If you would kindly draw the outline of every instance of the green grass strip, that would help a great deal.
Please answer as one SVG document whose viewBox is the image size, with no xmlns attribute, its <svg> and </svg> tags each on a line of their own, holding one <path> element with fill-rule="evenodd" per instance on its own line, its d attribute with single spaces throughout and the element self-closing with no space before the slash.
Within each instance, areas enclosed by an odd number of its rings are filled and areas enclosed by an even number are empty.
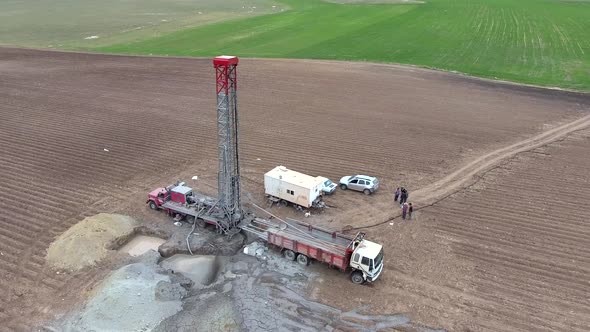
<svg viewBox="0 0 590 332">
<path fill-rule="evenodd" d="M 420 4 L 366 4 L 344 5 L 311 0 L 281 0 L 292 9 L 282 13 L 224 22 L 176 32 L 163 36 L 138 42 L 99 48 L 95 50 L 119 53 L 198 56 L 212 56 L 220 54 L 233 54 L 244 57 L 267 57 L 329 59 L 402 63 L 455 71 L 477 76 L 502 79 L 533 84 L 585 90 L 590 90 L 590 1 L 520 0 L 433 0 Z"/>
</svg>

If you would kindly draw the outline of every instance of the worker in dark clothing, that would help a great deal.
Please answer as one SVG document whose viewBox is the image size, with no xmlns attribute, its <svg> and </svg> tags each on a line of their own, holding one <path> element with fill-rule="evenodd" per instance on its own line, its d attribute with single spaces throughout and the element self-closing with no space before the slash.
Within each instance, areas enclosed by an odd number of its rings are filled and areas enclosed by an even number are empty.
<svg viewBox="0 0 590 332">
<path fill-rule="evenodd" d="M 403 205 L 407 200 L 407 191 L 406 189 L 402 187 L 401 189 L 400 200 L 400 204 Z"/>
<path fill-rule="evenodd" d="M 395 190 L 394 197 L 394 201 L 397 202 L 400 194 L 400 189 L 399 187 Z"/>
<path fill-rule="evenodd" d="M 407 213 L 409 205 L 407 204 L 409 203 L 406 203 L 402 204 L 402 219 L 404 219 L 405 221 Z"/>
<path fill-rule="evenodd" d="M 412 203 L 409 203 L 408 212 L 408 219 L 410 220 L 412 219 L 413 207 Z"/>
</svg>

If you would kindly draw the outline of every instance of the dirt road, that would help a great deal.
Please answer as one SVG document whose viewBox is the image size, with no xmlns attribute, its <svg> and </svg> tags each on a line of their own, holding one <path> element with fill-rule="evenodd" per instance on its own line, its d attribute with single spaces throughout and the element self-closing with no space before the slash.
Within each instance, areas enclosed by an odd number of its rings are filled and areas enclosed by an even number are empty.
<svg viewBox="0 0 590 332">
<path fill-rule="evenodd" d="M 499 149 L 480 157 L 432 184 L 418 190 L 413 193 L 413 200 L 418 201 L 422 205 L 429 205 L 436 201 L 438 201 L 462 188 L 467 183 L 473 180 L 474 177 L 484 172 L 489 171 L 506 160 L 520 153 L 530 151 L 542 146 L 549 144 L 563 138 L 572 133 L 586 128 L 590 126 L 590 114 L 579 119 L 552 129 L 504 148 Z"/>
<path fill-rule="evenodd" d="M 0 329 L 28 330 L 40 321 L 49 318 L 76 298 L 76 290 L 104 277 L 105 271 L 57 274 L 44 266 L 45 250 L 54 238 L 79 221 L 98 212 L 117 212 L 147 219 L 159 219 L 145 210 L 145 193 L 154 187 L 199 174 L 198 189 L 211 192 L 215 184 L 216 164 L 214 74 L 210 60 L 113 56 L 0 48 L 0 183 L 3 190 L 0 194 Z M 451 74 L 398 66 L 297 60 L 243 60 L 240 65 L 241 157 L 245 191 L 259 203 L 262 198 L 262 173 L 280 164 L 296 170 L 334 179 L 359 172 L 381 177 L 383 186 L 375 196 L 340 191 L 328 199 L 333 208 L 308 220 L 340 227 L 350 224 L 369 225 L 391 212 L 391 192 L 398 185 L 419 189 L 446 177 L 450 172 L 489 153 L 581 118 L 590 107 L 590 98 L 584 95 L 492 83 Z M 440 253 L 434 232 L 415 232 L 417 243 L 404 247 L 387 243 L 397 259 L 382 284 L 392 291 L 383 297 L 382 307 L 390 311 L 414 313 L 426 320 L 441 312 L 436 306 L 427 314 L 408 305 L 433 296 L 422 292 L 395 300 L 405 285 L 398 280 L 418 281 L 411 272 L 406 279 L 394 277 L 396 271 L 411 266 L 414 259 L 432 259 L 420 265 L 427 270 L 437 264 L 435 257 L 466 273 L 475 273 L 472 265 L 484 264 L 475 257 L 467 259 L 454 254 L 455 246 L 444 246 L 446 254 Z M 484 312 L 475 308 L 428 325 L 446 327 Z M 429 289 L 448 297 L 447 289 L 435 283 Z M 295 212 L 284 210 L 273 211 L 287 217 Z M 487 157 L 480 166 L 502 154 Z M 522 278 L 517 270 L 512 278 Z M 64 299 L 57 307 L 54 301 Z M 532 304 L 530 310 L 541 310 Z"/>
<path fill-rule="evenodd" d="M 535 136 L 499 149 L 479 157 L 439 180 L 416 190 L 412 192 L 412 201 L 416 206 L 416 211 L 427 208 L 472 185 L 480 179 L 487 173 L 501 166 L 517 155 L 522 153 L 531 151 L 563 139 L 567 136 L 590 127 L 590 115 L 588 115 L 568 123 L 564 124 Z M 382 221 L 372 224 L 363 223 L 350 225 L 353 228 L 346 228 L 352 230 L 359 230 L 378 226 L 392 221 L 397 218 L 401 217 L 401 212 L 394 209 L 385 213 Z M 358 214 L 367 213 L 362 211 Z"/>
</svg>

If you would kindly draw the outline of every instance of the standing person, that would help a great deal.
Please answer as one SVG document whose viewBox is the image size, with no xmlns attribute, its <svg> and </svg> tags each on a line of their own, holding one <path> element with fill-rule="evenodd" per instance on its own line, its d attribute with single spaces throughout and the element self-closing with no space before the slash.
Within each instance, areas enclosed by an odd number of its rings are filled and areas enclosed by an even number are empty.
<svg viewBox="0 0 590 332">
<path fill-rule="evenodd" d="M 399 187 L 395 190 L 394 197 L 394 202 L 397 202 L 400 194 L 400 189 Z"/>
<path fill-rule="evenodd" d="M 409 203 L 408 214 L 408 219 L 410 220 L 412 219 L 413 207 L 412 203 Z"/>
<path fill-rule="evenodd" d="M 406 218 L 406 216 L 408 209 L 409 206 L 408 203 L 403 203 L 402 208 L 402 219 L 405 220 Z"/>
<path fill-rule="evenodd" d="M 400 200 L 400 204 L 402 205 L 406 202 L 407 198 L 407 193 L 406 189 L 402 187 L 401 189 Z"/>
</svg>

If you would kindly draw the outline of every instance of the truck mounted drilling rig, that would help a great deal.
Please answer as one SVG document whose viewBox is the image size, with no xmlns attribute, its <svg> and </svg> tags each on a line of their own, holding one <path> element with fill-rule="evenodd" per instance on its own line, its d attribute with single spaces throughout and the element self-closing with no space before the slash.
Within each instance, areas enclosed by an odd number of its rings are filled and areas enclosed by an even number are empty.
<svg viewBox="0 0 590 332">
<path fill-rule="evenodd" d="M 159 188 L 151 192 L 148 196 L 149 207 L 153 209 L 162 209 L 179 219 L 184 218 L 191 223 L 200 220 L 216 226 L 218 231 L 231 237 L 240 231 L 239 224 L 243 218 L 243 213 L 241 204 L 239 154 L 239 130 L 237 103 L 237 72 L 238 58 L 234 56 L 217 56 L 213 61 L 216 74 L 218 158 L 219 165 L 218 176 L 218 196 L 215 198 L 195 192 L 183 182 L 179 182 L 164 188 Z"/>
<path fill-rule="evenodd" d="M 280 248 L 285 258 L 295 261 L 307 266 L 312 259 L 326 263 L 343 271 L 350 271 L 350 279 L 357 284 L 376 281 L 383 269 L 383 249 L 381 245 L 364 239 L 365 234 L 359 232 L 353 237 L 297 221 L 288 222 L 277 218 L 270 220 L 256 217 L 250 213 L 244 213 L 241 200 L 239 153 L 239 128 L 237 102 L 237 72 L 238 58 L 234 56 L 219 56 L 212 59 L 216 74 L 218 158 L 219 165 L 218 176 L 218 197 L 214 198 L 195 192 L 182 181 L 164 188 L 157 188 L 149 193 L 147 203 L 150 208 L 156 210 L 163 210 L 178 220 L 185 219 L 190 223 L 199 222 L 215 225 L 217 231 L 230 237 L 242 231 L 246 232 Z"/>
</svg>

